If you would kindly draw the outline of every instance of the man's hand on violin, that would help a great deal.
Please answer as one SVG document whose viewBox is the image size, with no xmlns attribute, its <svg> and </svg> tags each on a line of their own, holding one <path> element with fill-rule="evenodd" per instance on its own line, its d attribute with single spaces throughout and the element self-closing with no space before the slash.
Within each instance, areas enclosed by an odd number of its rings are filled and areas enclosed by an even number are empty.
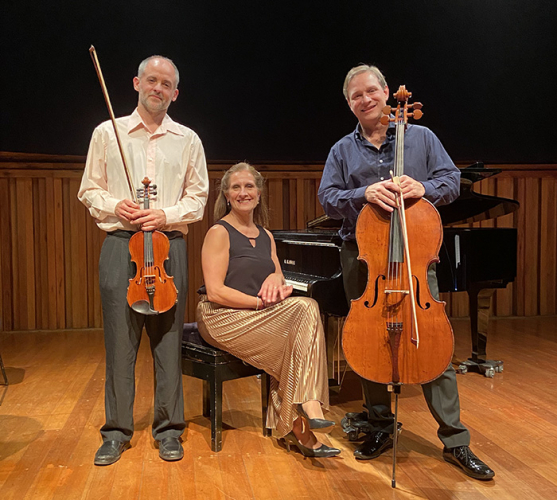
<svg viewBox="0 0 557 500">
<path fill-rule="evenodd" d="M 120 218 L 131 222 L 136 215 L 140 208 L 138 204 L 128 199 L 124 199 L 117 203 L 115 210 L 115 215 Z"/>
<path fill-rule="evenodd" d="M 166 216 L 165 212 L 161 209 L 145 209 L 141 210 L 137 210 L 130 222 L 137 225 L 141 230 L 146 232 L 158 230 L 162 228 L 166 225 Z"/>
<path fill-rule="evenodd" d="M 276 273 L 273 273 L 266 278 L 262 285 L 258 295 L 262 300 L 265 307 L 268 307 L 276 304 L 280 302 L 291 295 L 294 287 L 283 284 L 282 276 Z"/>
<path fill-rule="evenodd" d="M 406 175 L 399 177 L 400 186 L 392 180 L 386 180 L 369 185 L 365 192 L 366 201 L 370 203 L 375 203 L 388 212 L 392 212 L 397 206 L 396 197 L 396 193 L 402 193 L 404 199 L 413 198 L 421 198 L 425 193 L 425 188 L 422 183 L 413 179 Z"/>
</svg>

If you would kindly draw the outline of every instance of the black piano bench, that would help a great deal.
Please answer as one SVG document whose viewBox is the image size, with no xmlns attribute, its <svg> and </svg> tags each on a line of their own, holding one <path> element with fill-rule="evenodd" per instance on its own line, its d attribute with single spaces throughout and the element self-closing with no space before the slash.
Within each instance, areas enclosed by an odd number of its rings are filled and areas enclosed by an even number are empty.
<svg viewBox="0 0 557 500">
<path fill-rule="evenodd" d="M 266 428 L 266 422 L 270 384 L 270 376 L 265 372 L 246 363 L 227 352 L 214 347 L 205 342 L 199 334 L 196 323 L 185 323 L 183 331 L 182 352 L 182 374 L 203 380 L 203 416 L 211 418 L 211 450 L 218 453 L 222 448 L 222 388 L 223 382 L 255 375 L 261 375 L 261 396 L 263 436 L 271 436 L 271 430 Z"/>
</svg>

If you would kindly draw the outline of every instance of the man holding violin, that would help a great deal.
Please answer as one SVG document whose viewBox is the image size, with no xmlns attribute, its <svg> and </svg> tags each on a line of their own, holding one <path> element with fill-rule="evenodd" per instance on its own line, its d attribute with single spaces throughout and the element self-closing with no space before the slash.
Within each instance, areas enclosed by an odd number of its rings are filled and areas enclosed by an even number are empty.
<svg viewBox="0 0 557 500">
<path fill-rule="evenodd" d="M 361 65 L 351 69 L 345 78 L 343 93 L 351 110 L 358 119 L 358 125 L 354 131 L 343 138 L 333 146 L 326 162 L 318 194 L 327 216 L 344 220 L 339 234 L 343 240 L 341 259 L 345 292 L 349 301 L 362 296 L 367 283 L 367 268 L 365 263 L 357 260 L 358 249 L 355 237 L 356 222 L 360 211 L 366 203 L 373 203 L 390 213 L 397 206 L 395 193 L 401 193 L 404 199 L 425 198 L 435 205 L 449 204 L 458 197 L 460 174 L 438 139 L 428 128 L 409 124 L 405 137 L 404 160 L 404 175 L 400 177 L 400 187 L 391 180 L 394 159 L 395 131 L 393 124 L 382 124 L 380 120 L 390 93 L 383 74 L 375 66 Z M 476 479 L 487 480 L 494 476 L 494 472 L 470 451 L 470 433 L 460 421 L 459 398 L 455 372 L 450 363 L 448 368 L 439 378 L 422 386 L 427 405 L 439 426 L 438 435 L 444 445 L 443 456 L 445 460 L 458 466 L 468 475 Z M 393 446 L 392 438 L 394 418 L 391 408 L 391 396 L 386 385 L 362 379 L 362 383 L 368 422 L 373 430 L 353 454 L 360 460 L 374 459 Z M 434 268 L 428 271 L 428 281 L 433 296 L 438 298 L 438 288 Z"/>
<path fill-rule="evenodd" d="M 158 444 L 160 458 L 168 461 L 179 460 L 184 456 L 180 438 L 185 428 L 181 365 L 181 343 L 187 288 L 187 257 L 184 236 L 188 231 L 188 225 L 202 218 L 208 194 L 208 176 L 203 146 L 198 136 L 192 130 L 173 121 L 167 114 L 168 106 L 178 98 L 179 72 L 171 60 L 161 56 L 151 56 L 141 63 L 132 84 L 139 96 L 137 109 L 129 116 L 118 118 L 115 122 L 129 166 L 132 188 L 140 188 L 142 179 L 147 176 L 157 187 L 157 197 L 149 202 L 149 209 L 143 209 L 133 200 L 111 121 L 100 124 L 93 132 L 78 198 L 86 205 L 100 229 L 107 232 L 99 260 L 99 277 L 103 314 L 106 356 L 105 409 L 106 421 L 100 432 L 104 442 L 95 455 L 95 465 L 113 464 L 129 446 L 133 433 L 133 408 L 135 388 L 135 363 L 143 326 L 148 332 L 155 370 L 155 391 L 153 435 Z M 178 293 L 177 303 L 166 312 L 148 315 L 137 312 L 128 305 L 127 292 L 129 281 L 135 274 L 129 247 L 130 238 L 138 231 L 149 232 L 162 230 L 169 240 L 168 261 L 160 263 L 174 280 Z"/>
</svg>

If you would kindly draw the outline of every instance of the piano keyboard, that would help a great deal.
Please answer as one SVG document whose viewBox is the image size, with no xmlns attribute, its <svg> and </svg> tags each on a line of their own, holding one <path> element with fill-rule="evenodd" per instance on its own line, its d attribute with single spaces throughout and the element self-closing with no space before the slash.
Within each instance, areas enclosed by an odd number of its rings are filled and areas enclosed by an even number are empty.
<svg viewBox="0 0 557 500">
<path fill-rule="evenodd" d="M 307 293 L 309 287 L 309 283 L 305 283 L 285 278 L 286 285 L 293 286 L 294 289 L 302 292 Z"/>
</svg>

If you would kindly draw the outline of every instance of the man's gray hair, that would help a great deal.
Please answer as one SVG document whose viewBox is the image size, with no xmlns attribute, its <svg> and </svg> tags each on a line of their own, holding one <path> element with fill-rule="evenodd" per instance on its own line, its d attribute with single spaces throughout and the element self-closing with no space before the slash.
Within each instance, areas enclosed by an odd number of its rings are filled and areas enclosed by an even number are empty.
<svg viewBox="0 0 557 500">
<path fill-rule="evenodd" d="M 374 74 L 377 78 L 380 85 L 384 88 L 388 85 L 387 84 L 384 76 L 379 69 L 375 66 L 364 64 L 359 65 L 350 69 L 346 76 L 343 87 L 343 93 L 346 99 L 348 99 L 348 95 L 347 91 L 350 81 L 357 75 L 361 73 L 368 72 Z"/>
<path fill-rule="evenodd" d="M 139 65 L 137 77 L 141 77 L 142 76 L 148 63 L 154 59 L 161 59 L 166 61 L 170 63 L 173 67 L 175 71 L 176 81 L 176 87 L 178 87 L 179 79 L 179 71 L 177 67 L 173 61 L 169 58 L 159 55 L 153 55 L 143 60 Z"/>
</svg>

